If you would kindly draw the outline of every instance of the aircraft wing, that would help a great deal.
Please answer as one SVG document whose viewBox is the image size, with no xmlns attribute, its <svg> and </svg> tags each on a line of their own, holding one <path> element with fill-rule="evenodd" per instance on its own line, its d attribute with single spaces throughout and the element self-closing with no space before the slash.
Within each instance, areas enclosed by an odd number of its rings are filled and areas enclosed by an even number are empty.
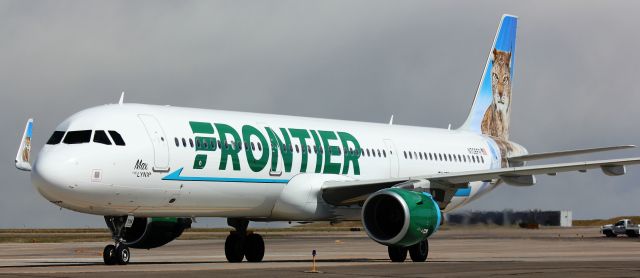
<svg viewBox="0 0 640 278">
<path fill-rule="evenodd" d="M 536 160 L 554 158 L 575 155 L 585 154 L 599 152 L 618 150 L 631 148 L 635 148 L 635 145 L 621 145 L 617 146 L 604 147 L 596 148 L 592 148 L 572 150 L 561 151 L 540 153 L 536 153 L 519 156 L 510 157 L 508 158 L 509 162 L 520 162 Z"/>
<path fill-rule="evenodd" d="M 575 171 L 586 172 L 587 170 L 600 168 L 605 174 L 613 176 L 622 175 L 626 173 L 625 165 L 640 164 L 640 157 L 630 158 L 551 164 L 493 169 L 450 173 L 440 173 L 431 175 L 363 181 L 334 181 L 326 182 L 322 188 L 322 199 L 330 205 L 349 205 L 358 204 L 366 200 L 368 195 L 384 188 L 397 187 L 406 188 L 410 190 L 420 190 L 420 188 L 439 189 L 444 192 L 439 201 L 442 208 L 447 205 L 457 189 L 466 188 L 469 182 L 480 181 L 490 181 L 494 179 L 501 179 L 510 184 L 517 185 L 531 185 L 536 182 L 533 175 L 540 174 L 554 175 L 557 173 Z"/>
</svg>

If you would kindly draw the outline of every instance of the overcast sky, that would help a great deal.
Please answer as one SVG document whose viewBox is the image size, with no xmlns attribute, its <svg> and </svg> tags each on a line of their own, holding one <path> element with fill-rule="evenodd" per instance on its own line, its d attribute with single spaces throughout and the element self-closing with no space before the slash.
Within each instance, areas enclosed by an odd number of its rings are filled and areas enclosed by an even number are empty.
<svg viewBox="0 0 640 278">
<path fill-rule="evenodd" d="M 6 163 L 0 164 L 0 227 L 104 227 L 103 218 L 58 209 L 36 192 L 27 173 L 16 170 L 13 163 L 24 125 L 28 117 L 35 117 L 33 147 L 35 156 L 58 123 L 80 109 L 117 101 L 121 91 L 127 91 L 124 101 L 377 122 L 386 122 L 393 113 L 395 123 L 446 128 L 450 122 L 455 128 L 466 119 L 501 13 L 519 15 L 510 138 L 534 152 L 623 144 L 640 144 L 639 118 L 640 38 L 638 34 L 640 2 L 634 1 L 319 1 L 169 1 L 0 1 L 0 122 L 2 127 L 0 153 Z M 556 177 L 538 176 L 538 185 L 522 188 L 504 185 L 463 209 L 570 209 L 576 218 L 605 218 L 622 215 L 638 215 L 640 168 L 631 166 L 624 177 L 606 177 L 600 171 L 560 174 Z M 550 161 L 561 161 L 640 156 L 640 149 Z M 223 223 L 215 220 L 202 223 Z"/>
</svg>

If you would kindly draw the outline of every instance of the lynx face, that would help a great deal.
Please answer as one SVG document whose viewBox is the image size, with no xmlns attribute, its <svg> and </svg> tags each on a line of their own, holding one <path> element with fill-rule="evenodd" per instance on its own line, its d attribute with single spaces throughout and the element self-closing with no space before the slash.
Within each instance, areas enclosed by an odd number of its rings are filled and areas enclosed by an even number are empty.
<svg viewBox="0 0 640 278">
<path fill-rule="evenodd" d="M 493 105 L 495 105 L 498 111 L 497 112 L 503 113 L 504 118 L 508 117 L 508 112 L 510 107 L 511 89 L 510 67 L 511 53 L 494 49 L 493 54 L 493 66 L 491 70 L 492 81 Z"/>
</svg>

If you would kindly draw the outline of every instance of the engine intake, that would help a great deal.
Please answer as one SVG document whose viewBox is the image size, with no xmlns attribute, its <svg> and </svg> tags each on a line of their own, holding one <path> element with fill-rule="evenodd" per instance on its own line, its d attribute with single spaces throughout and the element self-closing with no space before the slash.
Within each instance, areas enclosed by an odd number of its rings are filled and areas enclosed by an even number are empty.
<svg viewBox="0 0 640 278">
<path fill-rule="evenodd" d="M 417 192 L 396 188 L 390 188 L 381 190 L 369 196 L 364 205 L 362 211 L 362 221 L 366 232 L 372 239 L 384 245 L 403 246 L 407 247 L 422 241 L 434 233 L 439 227 L 441 220 L 441 212 L 437 204 L 429 193 L 423 192 Z"/>
</svg>

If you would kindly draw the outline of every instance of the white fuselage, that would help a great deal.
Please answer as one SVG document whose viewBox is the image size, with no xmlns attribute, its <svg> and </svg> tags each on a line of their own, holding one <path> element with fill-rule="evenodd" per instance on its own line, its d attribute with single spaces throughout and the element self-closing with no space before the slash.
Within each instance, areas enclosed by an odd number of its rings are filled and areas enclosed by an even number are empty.
<svg viewBox="0 0 640 278">
<path fill-rule="evenodd" d="M 286 116 L 137 104 L 123 104 L 94 107 L 74 114 L 57 127 L 55 131 L 93 130 L 91 142 L 72 144 L 61 143 L 44 146 L 34 164 L 33 183 L 44 197 L 62 207 L 81 212 L 102 215 L 115 215 L 197 217 L 238 217 L 269 220 L 286 220 L 272 213 L 283 191 L 293 177 L 302 173 L 337 174 L 349 179 L 364 180 L 414 176 L 443 172 L 455 172 L 490 169 L 500 167 L 500 153 L 492 140 L 483 135 L 464 131 Z M 470 190 L 460 190 L 444 211 L 449 211 L 466 203 L 496 187 L 495 181 L 470 183 Z M 117 131 L 124 138 L 125 146 L 115 146 L 113 136 L 108 145 L 93 142 L 96 130 Z M 343 208 L 328 208 L 345 219 L 357 219 L 360 214 L 360 206 Z M 289 220 L 324 220 L 294 215 Z M 258 131 L 266 142 L 251 133 Z M 224 135 L 226 140 L 217 147 Z M 279 145 L 276 136 L 285 146 Z M 330 148 L 337 152 L 327 153 Z"/>
</svg>

